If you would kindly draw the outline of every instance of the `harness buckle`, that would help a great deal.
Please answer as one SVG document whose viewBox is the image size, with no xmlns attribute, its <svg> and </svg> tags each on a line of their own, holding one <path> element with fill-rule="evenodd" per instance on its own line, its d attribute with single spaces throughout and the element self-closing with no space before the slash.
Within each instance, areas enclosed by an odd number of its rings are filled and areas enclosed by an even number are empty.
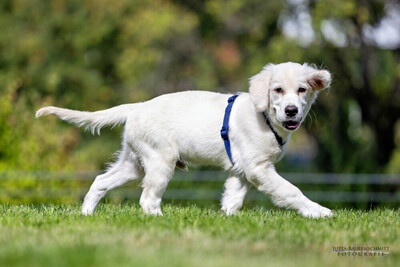
<svg viewBox="0 0 400 267">
<path fill-rule="evenodd" d="M 229 128 L 225 128 L 223 127 L 220 132 L 221 136 L 223 140 L 227 140 L 229 139 L 228 136 L 228 132 Z"/>
</svg>

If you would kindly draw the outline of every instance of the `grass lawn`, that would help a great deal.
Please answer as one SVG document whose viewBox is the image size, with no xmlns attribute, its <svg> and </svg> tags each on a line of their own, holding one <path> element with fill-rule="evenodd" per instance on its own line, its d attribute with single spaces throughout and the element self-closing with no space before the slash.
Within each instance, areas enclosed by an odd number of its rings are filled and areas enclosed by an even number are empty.
<svg viewBox="0 0 400 267">
<path fill-rule="evenodd" d="M 379 209 L 371 211 L 345 210 L 337 210 L 334 218 L 316 220 L 304 218 L 290 211 L 282 210 L 245 209 L 237 215 L 228 217 L 221 214 L 217 207 L 200 208 L 195 206 L 187 206 L 163 205 L 164 217 L 154 217 L 144 215 L 137 204 L 101 204 L 93 216 L 81 216 L 79 205 L 60 205 L 22 206 L 0 205 L 0 266 L 203 266 L 362 266 L 396 266 L 400 261 L 400 211 L 391 209 Z M 364 257 L 340 256 L 332 251 L 334 247 L 366 244 L 370 247 L 390 247 L 390 255 Z"/>
</svg>

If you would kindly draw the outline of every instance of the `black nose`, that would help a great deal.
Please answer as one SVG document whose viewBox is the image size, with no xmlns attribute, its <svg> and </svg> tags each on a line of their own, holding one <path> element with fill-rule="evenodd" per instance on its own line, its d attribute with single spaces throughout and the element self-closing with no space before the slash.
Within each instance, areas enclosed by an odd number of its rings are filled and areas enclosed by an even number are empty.
<svg viewBox="0 0 400 267">
<path fill-rule="evenodd" d="M 285 108 L 285 112 L 288 117 L 293 117 L 298 113 L 298 109 L 297 107 L 293 105 L 290 105 Z"/>
</svg>

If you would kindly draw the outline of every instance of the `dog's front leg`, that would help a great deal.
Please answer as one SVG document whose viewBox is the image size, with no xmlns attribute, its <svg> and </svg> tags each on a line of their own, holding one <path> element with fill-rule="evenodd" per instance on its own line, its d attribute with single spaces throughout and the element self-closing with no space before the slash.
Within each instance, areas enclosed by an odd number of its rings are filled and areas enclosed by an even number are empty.
<svg viewBox="0 0 400 267">
<path fill-rule="evenodd" d="M 303 216 L 315 218 L 333 216 L 332 211 L 310 200 L 305 196 L 302 193 L 299 189 L 283 178 L 278 174 L 273 166 L 266 167 L 255 167 L 248 176 L 248 180 L 255 185 L 257 189 L 269 196 L 276 206 L 293 209 Z"/>
</svg>

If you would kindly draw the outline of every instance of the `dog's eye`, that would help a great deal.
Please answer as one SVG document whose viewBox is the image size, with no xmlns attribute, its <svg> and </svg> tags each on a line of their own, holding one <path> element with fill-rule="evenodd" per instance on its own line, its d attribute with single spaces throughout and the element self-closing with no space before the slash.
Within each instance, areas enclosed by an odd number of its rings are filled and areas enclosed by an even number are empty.
<svg viewBox="0 0 400 267">
<path fill-rule="evenodd" d="M 299 93 L 303 93 L 306 92 L 306 89 L 302 87 L 301 86 L 298 90 Z"/>
<path fill-rule="evenodd" d="M 283 93 L 283 89 L 281 88 L 276 88 L 273 90 L 277 93 Z"/>
</svg>

